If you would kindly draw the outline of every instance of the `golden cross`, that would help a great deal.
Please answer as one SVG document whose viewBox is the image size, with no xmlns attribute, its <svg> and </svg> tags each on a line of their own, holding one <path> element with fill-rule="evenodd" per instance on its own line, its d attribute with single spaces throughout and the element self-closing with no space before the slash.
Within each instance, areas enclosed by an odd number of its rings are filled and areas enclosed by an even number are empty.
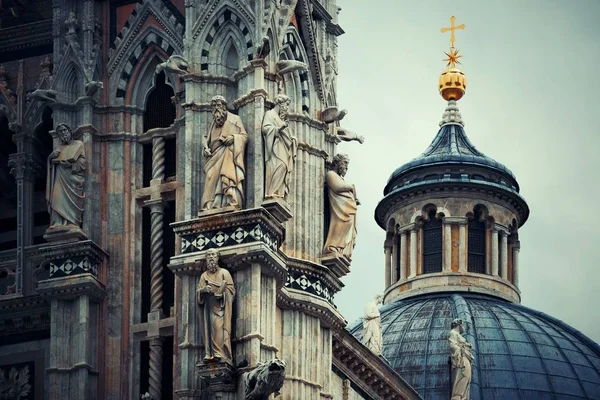
<svg viewBox="0 0 600 400">
<path fill-rule="evenodd" d="M 455 16 L 451 16 L 450 20 L 451 22 L 451 27 L 447 28 L 441 28 L 441 33 L 444 33 L 448 31 L 451 31 L 451 40 L 450 38 L 452 48 L 454 47 L 455 37 L 455 30 L 459 29 L 461 30 L 465 29 L 465 25 L 464 24 L 458 25 L 460 26 L 455 26 Z"/>
</svg>

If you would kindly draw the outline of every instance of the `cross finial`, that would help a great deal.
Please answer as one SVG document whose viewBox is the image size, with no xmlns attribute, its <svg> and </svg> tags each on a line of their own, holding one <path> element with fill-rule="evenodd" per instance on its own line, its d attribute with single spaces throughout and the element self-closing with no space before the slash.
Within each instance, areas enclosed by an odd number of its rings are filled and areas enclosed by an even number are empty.
<svg viewBox="0 0 600 400">
<path fill-rule="evenodd" d="M 461 30 L 465 29 L 465 25 L 463 24 L 456 26 L 455 25 L 455 16 L 451 16 L 450 20 L 451 22 L 451 27 L 441 28 L 441 33 L 446 33 L 444 32 L 450 31 L 451 33 L 451 39 L 450 37 L 451 44 L 451 48 L 454 48 L 455 36 L 455 30 L 459 29 Z"/>
</svg>

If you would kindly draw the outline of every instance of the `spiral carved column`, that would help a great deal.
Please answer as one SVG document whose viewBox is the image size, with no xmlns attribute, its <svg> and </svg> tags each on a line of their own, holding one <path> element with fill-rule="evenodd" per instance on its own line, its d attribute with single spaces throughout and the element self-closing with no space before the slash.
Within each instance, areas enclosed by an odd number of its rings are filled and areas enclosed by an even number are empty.
<svg viewBox="0 0 600 400">
<path fill-rule="evenodd" d="M 150 292 L 151 302 L 151 310 L 152 318 L 160 318 L 162 313 L 163 301 L 163 239 L 164 209 L 165 205 L 162 199 L 151 199 L 145 203 L 150 208 L 151 218 L 150 250 L 151 282 Z M 159 336 L 149 341 L 150 350 L 149 361 L 149 392 L 154 400 L 160 400 L 162 389 L 162 369 L 163 353 L 162 340 Z M 152 158 L 152 180 L 151 185 L 160 185 L 164 179 L 165 169 L 164 165 L 165 157 L 165 141 L 163 137 L 153 137 Z"/>
</svg>

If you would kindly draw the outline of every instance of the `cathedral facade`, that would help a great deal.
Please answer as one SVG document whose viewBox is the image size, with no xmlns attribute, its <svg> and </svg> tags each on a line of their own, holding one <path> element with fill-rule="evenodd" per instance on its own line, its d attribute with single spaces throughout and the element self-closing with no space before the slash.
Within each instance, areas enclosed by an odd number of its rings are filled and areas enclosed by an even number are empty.
<svg viewBox="0 0 600 400">
<path fill-rule="evenodd" d="M 355 186 L 343 177 L 359 163 L 336 151 L 342 140 L 358 147 L 365 139 L 344 126 L 346 111 L 337 106 L 337 38 L 342 34 L 335 0 L 44 0 L 2 2 L 0 9 L 0 393 L 2 399 L 28 400 L 57 399 L 248 399 L 517 399 L 600 398 L 600 346 L 566 324 L 519 304 L 519 232 L 530 212 L 511 170 L 476 149 L 466 135 L 457 102 L 466 91 L 466 77 L 454 64 L 454 18 L 448 68 L 440 76 L 440 92 L 448 104 L 433 142 L 422 155 L 398 168 L 391 176 L 374 216 L 385 234 L 384 294 L 367 306 L 363 320 L 349 326 L 335 306 L 334 295 L 344 287 L 340 279 L 351 272 L 352 254 L 357 238 L 356 213 L 362 211 Z"/>
<path fill-rule="evenodd" d="M 0 362 L 2 399 L 267 399 L 278 393 L 284 399 L 415 398 L 418 394 L 381 359 L 367 349 L 345 329 L 346 322 L 333 303 L 333 296 L 343 287 L 339 279 L 348 273 L 356 232 L 355 220 L 357 201 L 353 187 L 342 178 L 348 166 L 348 157 L 335 155 L 338 142 L 364 140 L 339 125 L 346 112 L 336 107 L 337 37 L 344 32 L 337 22 L 338 8 L 333 0 L 173 0 L 105 1 L 46 0 L 34 2 L 3 2 L 0 31 L 1 224 L 0 253 Z"/>
</svg>

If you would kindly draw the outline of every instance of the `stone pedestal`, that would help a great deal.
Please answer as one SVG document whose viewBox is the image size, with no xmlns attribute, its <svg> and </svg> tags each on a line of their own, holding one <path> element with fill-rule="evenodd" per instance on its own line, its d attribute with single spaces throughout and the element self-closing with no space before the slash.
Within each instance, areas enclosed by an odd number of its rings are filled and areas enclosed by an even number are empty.
<svg viewBox="0 0 600 400">
<path fill-rule="evenodd" d="M 183 399 L 204 399 L 203 395 L 209 392 L 209 398 L 236 399 L 238 390 L 233 367 L 220 363 L 203 363 L 203 346 L 196 301 L 196 292 L 200 276 L 206 267 L 206 254 L 209 249 L 218 249 L 221 267 L 229 270 L 233 278 L 236 290 L 233 306 L 234 310 L 232 339 L 233 365 L 243 363 L 253 367 L 259 362 L 275 358 L 278 350 L 275 344 L 276 314 L 276 293 L 285 283 L 287 275 L 284 255 L 278 251 L 284 239 L 284 228 L 268 211 L 261 207 L 251 209 L 210 214 L 190 220 L 171 224 L 181 243 L 180 254 L 172 258 L 169 266 L 180 279 L 176 295 L 176 307 L 180 316 L 176 337 L 177 344 L 175 373 L 179 378 L 174 391 Z"/>
<path fill-rule="evenodd" d="M 284 223 L 293 217 L 289 206 L 287 202 L 282 199 L 276 198 L 272 198 L 264 201 L 262 207 L 264 208 L 277 219 L 278 222 Z"/>
<path fill-rule="evenodd" d="M 350 267 L 351 261 L 347 257 L 340 255 L 332 253 L 328 253 L 321 258 L 321 263 L 330 269 L 336 276 L 340 278 L 346 275 L 350 272 Z"/>
<path fill-rule="evenodd" d="M 81 398 L 94 400 L 98 398 L 98 382 L 99 378 L 98 349 L 103 349 L 98 334 L 101 326 L 99 302 L 105 297 L 105 287 L 100 278 L 103 274 L 103 266 L 108 256 L 100 247 L 90 240 L 81 241 L 63 242 L 44 247 L 40 250 L 49 266 L 49 278 L 39 282 L 38 289 L 40 295 L 48 298 L 51 304 L 50 364 L 46 371 L 48 378 L 48 399 Z"/>
</svg>

